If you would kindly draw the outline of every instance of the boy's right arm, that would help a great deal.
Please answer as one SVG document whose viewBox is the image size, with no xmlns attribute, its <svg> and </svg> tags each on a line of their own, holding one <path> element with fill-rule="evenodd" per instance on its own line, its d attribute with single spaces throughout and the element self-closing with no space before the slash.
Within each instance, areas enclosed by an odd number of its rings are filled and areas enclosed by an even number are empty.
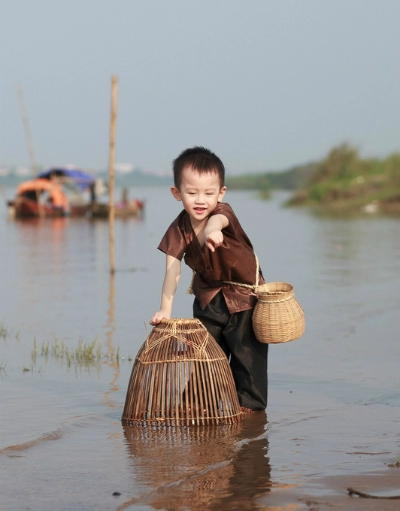
<svg viewBox="0 0 400 511">
<path fill-rule="evenodd" d="M 160 310 L 153 315 L 150 320 L 150 325 L 157 325 L 163 319 L 170 319 L 172 310 L 173 301 L 178 284 L 181 273 L 181 261 L 170 255 L 166 255 L 166 270 L 162 290 Z"/>
</svg>

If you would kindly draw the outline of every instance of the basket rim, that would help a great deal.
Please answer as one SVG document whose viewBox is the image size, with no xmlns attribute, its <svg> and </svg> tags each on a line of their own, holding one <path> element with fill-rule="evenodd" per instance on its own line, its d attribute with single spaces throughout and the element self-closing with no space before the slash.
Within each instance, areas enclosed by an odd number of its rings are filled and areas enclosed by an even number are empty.
<svg viewBox="0 0 400 511">
<path fill-rule="evenodd" d="M 270 282 L 266 282 L 262 284 L 257 287 L 257 290 L 262 289 L 266 289 L 269 287 L 273 287 L 277 288 L 282 287 L 280 288 L 285 288 L 284 291 L 288 291 L 294 289 L 293 285 L 289 283 L 282 281 L 272 281 Z"/>
<path fill-rule="evenodd" d="M 162 325 L 174 324 L 178 325 L 183 324 L 181 325 L 194 324 L 203 325 L 199 319 L 195 318 L 171 318 L 169 319 L 163 318 L 155 327 Z"/>
<path fill-rule="evenodd" d="M 257 287 L 255 291 L 260 301 L 276 301 L 278 302 L 287 300 L 294 296 L 294 288 L 291 284 L 283 282 L 269 282 Z"/>
</svg>

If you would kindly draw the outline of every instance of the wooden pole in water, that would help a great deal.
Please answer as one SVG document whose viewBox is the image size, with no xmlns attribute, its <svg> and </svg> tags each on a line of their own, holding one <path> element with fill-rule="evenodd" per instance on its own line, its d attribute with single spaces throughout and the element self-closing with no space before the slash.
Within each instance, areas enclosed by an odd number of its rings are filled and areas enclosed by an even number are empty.
<svg viewBox="0 0 400 511">
<path fill-rule="evenodd" d="M 115 178 L 114 174 L 115 152 L 116 117 L 117 113 L 117 101 L 118 79 L 117 75 L 113 75 L 111 82 L 111 106 L 110 129 L 109 156 L 109 246 L 110 268 L 111 273 L 115 273 L 115 260 L 114 237 L 114 220 L 115 216 L 114 199 L 114 182 Z"/>
</svg>

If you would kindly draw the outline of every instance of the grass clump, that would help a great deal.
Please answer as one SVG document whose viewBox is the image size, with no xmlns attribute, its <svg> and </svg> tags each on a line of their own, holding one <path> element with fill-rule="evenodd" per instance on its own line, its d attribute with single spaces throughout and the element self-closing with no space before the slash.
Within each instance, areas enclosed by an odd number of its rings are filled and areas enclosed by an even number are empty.
<svg viewBox="0 0 400 511">
<path fill-rule="evenodd" d="M 394 468 L 399 468 L 400 466 L 400 455 L 397 460 L 397 461 L 394 462 L 390 464 L 388 464 L 389 467 Z"/>
<path fill-rule="evenodd" d="M 41 347 L 40 356 L 45 358 L 47 362 L 49 358 L 63 362 L 69 367 L 75 366 L 80 367 L 93 367 L 101 364 L 102 360 L 101 344 L 96 338 L 91 344 L 80 339 L 75 349 L 72 349 L 63 342 L 56 338 L 54 338 L 52 343 L 48 342 L 43 343 Z M 36 357 L 38 352 L 35 338 L 34 347 L 32 354 L 33 357 Z"/>
<path fill-rule="evenodd" d="M 0 340 L 1 338 L 5 340 L 11 335 L 11 331 L 2 324 L 0 324 Z M 19 340 L 19 333 L 18 331 L 15 335 L 15 339 Z"/>
<path fill-rule="evenodd" d="M 7 374 L 5 368 L 6 370 L 7 362 L 1 362 L 0 367 L 0 375 L 5 375 Z"/>
<path fill-rule="evenodd" d="M 35 337 L 32 353 L 32 360 L 35 365 L 38 355 L 44 358 L 47 364 L 49 359 L 60 362 L 69 368 L 74 367 L 77 369 L 86 369 L 95 368 L 100 371 L 102 363 L 116 362 L 118 365 L 120 359 L 119 348 L 110 350 L 105 353 L 102 352 L 102 347 L 101 343 L 97 338 L 92 342 L 86 342 L 82 339 L 79 340 L 77 345 L 74 349 L 55 337 L 52 342 L 44 342 L 41 347 L 40 354 Z"/>
<path fill-rule="evenodd" d="M 0 338 L 6 339 L 8 335 L 8 331 L 6 327 L 5 328 L 3 324 L 0 324 Z"/>
</svg>

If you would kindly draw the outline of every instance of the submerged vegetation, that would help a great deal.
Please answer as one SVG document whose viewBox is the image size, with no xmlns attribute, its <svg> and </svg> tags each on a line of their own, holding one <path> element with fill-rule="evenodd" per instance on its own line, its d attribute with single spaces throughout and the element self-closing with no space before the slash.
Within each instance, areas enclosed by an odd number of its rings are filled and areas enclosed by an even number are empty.
<svg viewBox="0 0 400 511">
<path fill-rule="evenodd" d="M 72 349 L 55 337 L 52 343 L 48 342 L 43 343 L 39 352 L 36 340 L 34 340 L 34 344 L 32 352 L 32 363 L 36 365 L 38 355 L 45 359 L 46 364 L 49 358 L 60 362 L 61 364 L 65 364 L 67 368 L 75 367 L 75 369 L 88 369 L 92 368 L 101 369 L 101 364 L 106 363 L 114 363 L 119 364 L 120 359 L 119 348 L 110 350 L 106 353 L 102 352 L 101 342 L 97 339 L 90 343 L 86 342 L 80 339 L 76 348 Z"/>
<path fill-rule="evenodd" d="M 7 374 L 5 368 L 6 370 L 7 362 L 1 362 L 0 365 L 0 377 L 1 375 L 5 375 Z"/>
<path fill-rule="evenodd" d="M 0 338 L 4 340 L 7 340 L 13 333 L 6 327 L 1 323 L 0 326 Z M 19 340 L 19 332 L 18 332 L 14 334 L 15 339 Z"/>
<path fill-rule="evenodd" d="M 42 366 L 38 369 L 36 367 L 39 358 L 46 364 L 51 360 L 59 363 L 68 369 L 72 368 L 89 370 L 94 369 L 100 372 L 102 364 L 119 367 L 120 362 L 126 360 L 132 362 L 132 356 L 125 357 L 120 355 L 120 348 L 107 347 L 107 351 L 103 351 L 101 341 L 97 338 L 92 342 L 86 342 L 82 339 L 79 339 L 77 346 L 73 349 L 65 343 L 54 336 L 52 341 L 43 342 L 39 349 L 36 338 L 34 338 L 33 345 L 31 352 L 31 363 L 22 367 L 22 373 L 37 372 L 41 374 Z M 12 335 L 19 342 L 19 331 L 16 335 L 2 323 L 0 325 L 0 339 L 9 340 Z M 9 362 L 0 360 L 0 377 L 7 376 L 6 368 Z"/>
<path fill-rule="evenodd" d="M 3 324 L 0 324 L 0 338 L 6 339 L 8 335 L 8 331 L 6 327 L 5 328 Z"/>
<path fill-rule="evenodd" d="M 394 468 L 399 468 L 400 466 L 400 455 L 397 460 L 397 461 L 394 462 L 390 464 L 388 464 L 389 467 Z"/>
</svg>

